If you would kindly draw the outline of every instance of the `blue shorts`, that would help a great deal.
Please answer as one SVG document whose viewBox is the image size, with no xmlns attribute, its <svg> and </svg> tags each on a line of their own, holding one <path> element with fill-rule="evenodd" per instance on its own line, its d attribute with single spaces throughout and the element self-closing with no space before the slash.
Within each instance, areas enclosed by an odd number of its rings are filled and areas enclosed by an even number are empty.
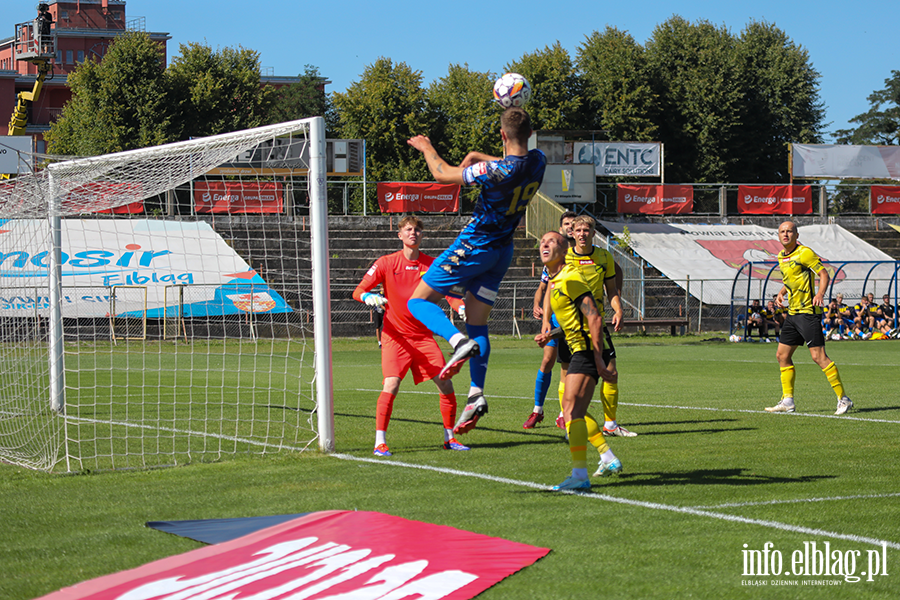
<svg viewBox="0 0 900 600">
<path fill-rule="evenodd" d="M 555 314 L 551 314 L 550 320 L 552 328 L 560 327 L 558 321 Z M 555 347 L 559 346 L 560 339 L 554 338 L 547 342 L 546 346 Z"/>
<path fill-rule="evenodd" d="M 495 303 L 500 284 L 511 263 L 513 252 L 513 244 L 498 248 L 477 248 L 458 237 L 449 248 L 436 258 L 422 279 L 428 285 L 439 294 L 462 298 L 470 291 L 477 299 L 491 306 Z"/>
</svg>

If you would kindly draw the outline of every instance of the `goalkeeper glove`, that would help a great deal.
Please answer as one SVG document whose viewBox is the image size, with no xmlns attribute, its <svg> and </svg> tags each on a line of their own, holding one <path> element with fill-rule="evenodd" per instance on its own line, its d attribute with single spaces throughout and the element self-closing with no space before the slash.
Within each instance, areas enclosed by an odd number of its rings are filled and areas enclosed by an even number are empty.
<svg viewBox="0 0 900 600">
<path fill-rule="evenodd" d="M 465 305 L 461 304 L 458 309 L 458 314 L 461 320 L 464 321 L 466 320 L 466 314 Z"/>
<path fill-rule="evenodd" d="M 387 299 L 383 296 L 379 294 L 367 292 L 361 295 L 362 301 L 366 304 L 373 307 L 381 307 L 387 304 Z"/>
</svg>

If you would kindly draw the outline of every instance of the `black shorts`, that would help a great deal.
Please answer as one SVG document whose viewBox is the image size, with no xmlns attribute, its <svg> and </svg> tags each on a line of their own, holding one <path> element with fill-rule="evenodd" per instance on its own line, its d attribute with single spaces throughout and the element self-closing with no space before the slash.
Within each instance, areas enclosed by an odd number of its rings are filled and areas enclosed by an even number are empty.
<svg viewBox="0 0 900 600">
<path fill-rule="evenodd" d="M 567 372 L 568 375 L 575 374 L 582 374 L 590 376 L 595 382 L 599 381 L 600 377 L 596 364 L 593 350 L 584 350 L 573 353 L 569 365 Z"/>
<path fill-rule="evenodd" d="M 560 364 L 567 364 L 571 361 L 572 355 L 571 351 L 565 339 L 560 339 L 557 348 L 558 353 L 557 358 L 557 362 Z"/>
<path fill-rule="evenodd" d="M 821 326 L 821 315 L 815 314 L 788 314 L 781 329 L 779 343 L 791 346 L 796 346 L 805 345 L 809 347 L 821 347 L 825 345 L 825 338 Z"/>
<path fill-rule="evenodd" d="M 602 357 L 607 367 L 608 367 L 611 361 L 616 358 L 616 353 L 608 327 L 604 326 L 603 330 L 605 338 L 605 342 L 604 349 L 602 353 Z"/>
<path fill-rule="evenodd" d="M 616 353 L 609 330 L 604 326 L 603 330 L 605 338 L 605 344 L 602 356 L 605 364 L 608 366 L 611 360 L 616 358 Z M 558 348 L 558 353 L 557 362 L 561 364 L 566 364 L 571 362 L 572 354 L 565 340 L 560 340 Z"/>
<path fill-rule="evenodd" d="M 374 310 L 373 313 L 373 319 L 376 329 L 382 329 L 383 325 L 384 313 L 383 311 Z"/>
</svg>

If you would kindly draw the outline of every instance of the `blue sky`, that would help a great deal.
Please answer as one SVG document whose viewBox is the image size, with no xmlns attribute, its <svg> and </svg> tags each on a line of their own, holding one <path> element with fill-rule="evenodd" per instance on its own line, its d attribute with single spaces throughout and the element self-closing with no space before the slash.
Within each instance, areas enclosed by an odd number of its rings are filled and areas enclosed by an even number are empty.
<svg viewBox="0 0 900 600">
<path fill-rule="evenodd" d="M 649 39 L 655 27 L 675 14 L 693 22 L 702 19 L 724 26 L 737 36 L 751 19 L 773 23 L 809 52 L 812 65 L 821 73 L 820 94 L 826 106 L 827 131 L 848 127 L 848 119 L 868 110 L 867 95 L 883 86 L 892 69 L 900 70 L 900 2 L 877 0 L 863 3 L 829 0 L 810 2 L 784 0 L 663 2 L 659 1 L 555 2 L 527 0 L 516 2 L 414 2 L 406 0 L 379 2 L 354 0 L 307 2 L 173 0 L 126 0 L 127 18 L 145 17 L 147 30 L 171 33 L 170 56 L 177 54 L 179 43 L 200 42 L 214 47 L 241 46 L 259 51 L 262 65 L 273 68 L 276 75 L 297 75 L 310 63 L 333 82 L 327 91 L 344 91 L 349 84 L 358 81 L 366 66 L 383 56 L 422 72 L 424 85 L 447 74 L 449 64 L 468 64 L 472 70 L 502 72 L 505 64 L 558 41 L 574 57 L 585 37 L 610 25 L 629 32 L 642 45 Z M 32 4 L 23 3 L 24 18 L 30 17 Z M 7 12 L 12 0 L 2 0 Z"/>
</svg>

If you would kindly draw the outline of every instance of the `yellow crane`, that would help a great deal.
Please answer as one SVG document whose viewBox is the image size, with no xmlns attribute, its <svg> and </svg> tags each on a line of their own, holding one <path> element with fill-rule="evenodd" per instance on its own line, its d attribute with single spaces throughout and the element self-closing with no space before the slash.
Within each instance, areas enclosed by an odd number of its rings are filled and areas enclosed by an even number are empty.
<svg viewBox="0 0 900 600">
<path fill-rule="evenodd" d="M 51 30 L 52 18 L 47 4 L 41 2 L 38 6 L 38 16 L 33 21 L 17 24 L 12 51 L 13 62 L 22 60 L 33 63 L 37 67 L 38 73 L 35 82 L 31 91 L 23 91 L 17 94 L 17 102 L 9 123 L 8 136 L 26 135 L 28 105 L 39 98 L 44 82 L 52 72 L 52 61 L 55 57 L 55 37 Z M 0 178 L 8 179 L 9 175 L 0 175 Z"/>
</svg>

